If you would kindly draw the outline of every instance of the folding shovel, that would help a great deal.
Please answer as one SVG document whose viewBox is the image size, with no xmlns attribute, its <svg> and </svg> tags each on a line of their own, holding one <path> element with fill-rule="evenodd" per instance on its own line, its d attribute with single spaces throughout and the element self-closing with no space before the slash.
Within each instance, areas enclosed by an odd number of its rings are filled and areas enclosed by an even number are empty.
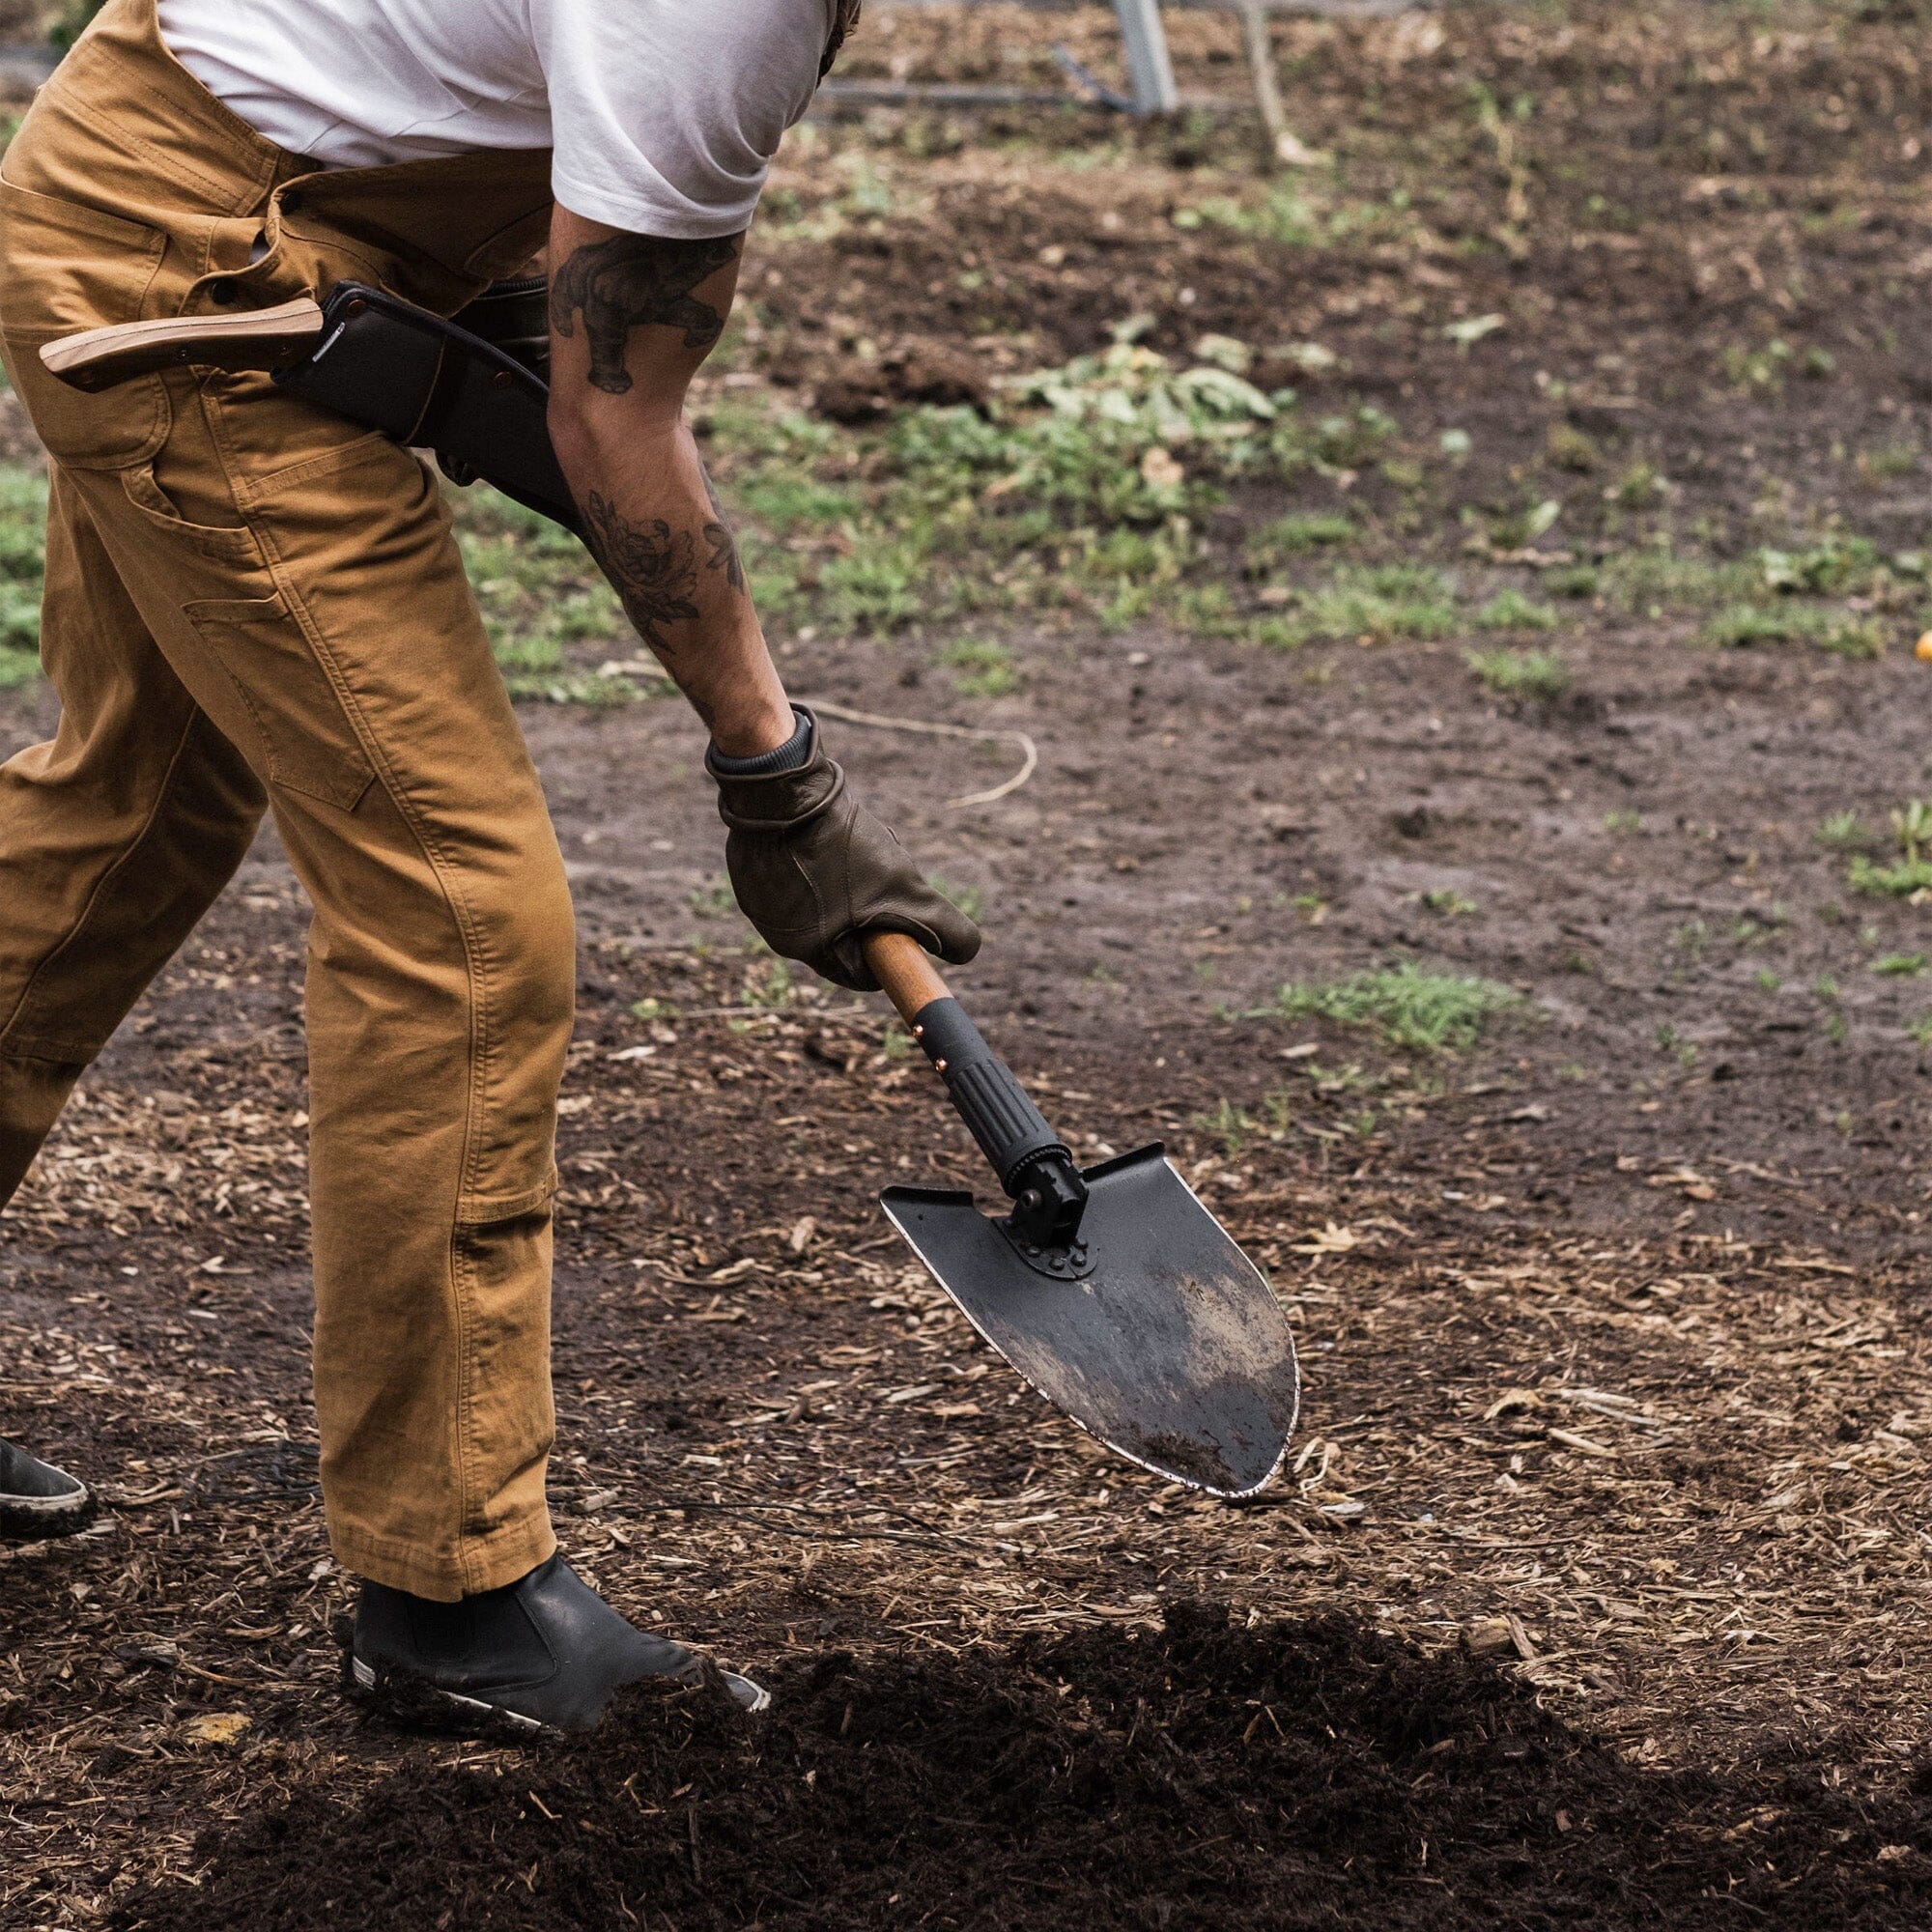
<svg viewBox="0 0 1932 1932">
<path fill-rule="evenodd" d="M 918 942 L 901 934 L 872 933 L 864 941 L 867 962 L 929 1059 L 1012 1205 L 1001 1219 L 980 1213 L 970 1192 L 893 1186 L 881 1198 L 887 1215 L 981 1335 L 1043 1396 L 1103 1442 L 1144 1467 L 1217 1496 L 1241 1497 L 1260 1492 L 1278 1471 L 1298 1409 L 1298 1371 L 1289 1321 L 1266 1281 L 1167 1161 L 1159 1143 L 1078 1171 L 1068 1149 L 966 1015 Z"/>
</svg>

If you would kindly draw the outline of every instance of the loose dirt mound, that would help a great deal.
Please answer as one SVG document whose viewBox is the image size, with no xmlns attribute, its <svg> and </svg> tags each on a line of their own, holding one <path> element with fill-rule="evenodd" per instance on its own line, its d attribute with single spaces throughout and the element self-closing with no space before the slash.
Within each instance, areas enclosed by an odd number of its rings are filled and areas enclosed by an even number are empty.
<svg viewBox="0 0 1932 1932">
<path fill-rule="evenodd" d="M 790 1671 L 773 1716 L 751 1724 L 699 1697 L 639 1700 L 593 1741 L 499 1760 L 496 1771 L 400 1772 L 353 1804 L 314 1790 L 227 1838 L 204 1842 L 205 1880 L 136 1897 L 113 1922 L 125 1932 L 330 1926 L 511 1928 L 954 1926 L 1254 1928 L 1673 1927 L 1920 1927 L 1932 1899 L 1932 1780 L 1878 1796 L 1831 1790 L 1815 1768 L 1766 1767 L 1738 1777 L 1646 1774 L 1552 1719 L 1490 1665 L 1456 1655 L 1424 1656 L 1337 1617 L 1240 1631 L 1218 1609 L 1186 1607 L 1141 1640 L 1103 1631 L 1001 1655 L 858 1667 L 837 1656 Z"/>
</svg>

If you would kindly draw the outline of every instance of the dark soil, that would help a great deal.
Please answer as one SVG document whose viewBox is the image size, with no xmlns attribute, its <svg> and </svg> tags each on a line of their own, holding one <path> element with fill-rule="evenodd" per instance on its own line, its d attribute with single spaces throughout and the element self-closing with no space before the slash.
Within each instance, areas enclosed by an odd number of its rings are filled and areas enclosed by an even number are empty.
<svg viewBox="0 0 1932 1932">
<path fill-rule="evenodd" d="M 1159 1137 L 1293 1307 L 1308 1371 L 1301 1441 L 1265 1507 L 1211 1508 L 1122 1465 L 1020 1392 L 877 1221 L 882 1183 L 975 1184 L 975 1158 L 922 1066 L 891 1052 L 880 1006 L 814 993 L 773 1009 L 741 923 L 710 909 L 722 854 L 696 724 L 679 708 L 525 708 L 576 886 L 584 948 L 561 1151 L 554 1498 L 566 1549 L 618 1604 L 772 1681 L 779 1708 L 754 1729 L 695 1704 L 640 1706 L 598 1743 L 530 1751 L 406 1733 L 343 1702 L 329 1628 L 354 1587 L 330 1563 L 314 1489 L 299 989 L 305 910 L 270 837 L 93 1073 L 0 1235 L 0 1428 L 77 1471 L 104 1504 L 88 1536 L 0 1554 L 0 1932 L 121 1923 L 202 1928 L 721 1925 L 1891 1927 L 1926 1921 L 1932 1396 L 1925 1258 L 1928 980 L 1874 966 L 1932 950 L 1926 907 L 1853 896 L 1820 820 L 1926 794 L 1925 664 L 1689 645 L 1695 617 L 1592 606 L 1562 638 L 1576 689 L 1549 705 L 1490 696 L 1463 668 L 1467 639 L 1273 653 L 1147 625 L 1120 637 L 1041 621 L 1013 696 L 962 697 L 931 639 L 781 638 L 800 695 L 1037 738 L 1036 780 L 984 811 L 939 803 L 1009 771 L 1008 753 L 838 726 L 856 782 L 935 870 L 982 894 L 989 944 L 959 990 L 1088 1159 Z M 1751 506 L 1769 496 L 1917 545 L 1929 520 L 1918 366 L 1932 239 L 1922 201 L 1923 28 L 1905 9 L 1779 26 L 1701 5 L 1548 20 L 1492 8 L 1348 30 L 1283 23 L 1294 125 L 1378 192 L 1427 188 L 1437 247 L 1293 249 L 1171 225 L 1212 144 L 1189 126 L 1135 134 L 1085 114 L 992 120 L 921 159 L 928 116 L 846 128 L 934 200 L 747 265 L 765 332 L 740 371 L 813 407 L 973 392 L 987 372 L 1089 351 L 1135 308 L 1169 349 L 1207 329 L 1334 348 L 1310 395 L 1379 398 L 1416 439 L 1469 429 L 1476 454 L 1418 528 L 1384 476 L 1302 478 L 1294 504 L 1230 505 L 1227 563 L 1253 515 L 1354 504 L 1396 553 L 1460 558 L 1463 512 L 1561 494 L 1566 540 L 1644 540 L 1605 498 L 1627 463 L 1651 462 L 1727 555 L 1766 540 Z M 1465 1054 L 1401 1054 L 1358 1028 L 1227 1016 L 1401 953 L 1508 982 L 1528 1005 Z M 906 10 L 912 72 L 986 79 L 1087 30 L 993 10 L 994 39 Z M 1521 137 L 1533 219 L 1511 223 L 1508 173 L 1474 132 L 1471 83 L 1538 100 Z M 1833 355 L 1833 375 L 1741 389 L 1723 356 L 1778 338 Z M 1176 14 L 1187 85 L 1232 87 L 1230 19 Z M 45 696 L 0 694 L 0 751 L 46 731 Z M 1544 453 L 1563 423 L 1597 440 L 1603 469 L 1555 471 Z M 1903 474 L 1861 473 L 1847 452 L 1899 439 L 1918 452 Z M 1496 311 L 1509 325 L 1459 351 L 1444 325 Z"/>
<path fill-rule="evenodd" d="M 1804 1766 L 1772 1762 L 1728 1776 L 1645 1774 L 1548 1716 L 1492 1666 L 1451 1655 L 1427 1658 L 1341 1617 L 1231 1629 L 1225 1611 L 1191 1605 L 1139 1638 L 1105 1631 L 943 1662 L 829 1656 L 781 1672 L 774 1714 L 745 1721 L 712 1696 L 638 1699 L 589 1742 L 532 1752 L 490 1772 L 403 1770 L 355 1797 L 317 1788 L 199 1849 L 211 1862 L 198 1883 L 132 1897 L 110 1921 L 127 1932 L 296 1932 L 339 1925 L 550 1932 L 556 1927 L 899 1927 L 1149 1928 L 1149 1932 L 1314 1932 L 1314 1927 L 1429 1932 L 1608 1924 L 1696 1932 L 1747 1922 L 1806 1931 L 1919 1926 L 1932 1903 L 1932 1778 L 1859 1796 L 1824 1787 Z"/>
</svg>

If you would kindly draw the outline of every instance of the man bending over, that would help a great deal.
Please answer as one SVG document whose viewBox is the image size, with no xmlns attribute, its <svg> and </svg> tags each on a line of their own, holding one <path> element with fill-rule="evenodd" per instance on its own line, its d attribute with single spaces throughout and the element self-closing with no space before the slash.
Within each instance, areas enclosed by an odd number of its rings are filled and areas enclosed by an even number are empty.
<svg viewBox="0 0 1932 1932">
<path fill-rule="evenodd" d="M 337 1557 L 364 1579 L 353 1662 L 365 1685 L 390 1675 L 532 1722 L 587 1727 L 622 1682 L 695 1672 L 692 1653 L 627 1624 L 559 1560 L 544 1500 L 553 1421 L 548 1362 L 554 1116 L 576 980 L 570 895 L 536 776 L 495 667 L 436 482 L 410 452 L 307 407 L 265 377 L 177 368 L 91 395 L 52 383 L 37 358 L 46 340 L 94 326 L 265 307 L 356 278 L 448 315 L 548 244 L 552 277 L 554 439 L 596 555 L 634 622 L 707 724 L 740 904 L 773 948 L 847 986 L 868 986 L 859 935 L 897 928 L 956 963 L 979 938 L 854 799 L 768 657 L 729 530 L 681 414 L 687 384 L 723 330 L 764 170 L 857 11 L 850 0 L 112 0 L 40 96 L 0 166 L 0 341 L 51 462 L 43 662 L 63 705 L 58 736 L 0 766 L 0 1206 L 14 1190 L 79 1074 L 240 864 L 267 809 L 314 907 L 307 978 L 318 1406 L 325 1510 Z"/>
</svg>

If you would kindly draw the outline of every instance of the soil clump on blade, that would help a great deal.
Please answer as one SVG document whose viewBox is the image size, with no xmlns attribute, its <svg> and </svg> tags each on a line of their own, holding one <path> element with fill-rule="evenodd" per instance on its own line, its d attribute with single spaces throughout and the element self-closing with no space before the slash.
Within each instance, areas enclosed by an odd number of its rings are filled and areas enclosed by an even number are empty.
<svg viewBox="0 0 1932 1932">
<path fill-rule="evenodd" d="M 119 1932 L 294 1931 L 326 1924 L 512 1928 L 950 1926 L 1215 1928 L 1431 1928 L 1599 1926 L 1889 1928 L 1922 1924 L 1932 1900 L 1932 1779 L 1888 1792 L 1835 1790 L 1804 1768 L 1768 1762 L 1746 1774 L 1648 1773 L 1544 1712 L 1525 1689 L 1459 1649 L 1431 1655 L 1340 1616 L 1239 1628 L 1217 1606 L 1180 1605 L 1155 1634 L 1101 1630 L 948 1660 L 802 1660 L 779 1675 L 775 1713 L 747 1722 L 713 1694 L 636 1695 L 594 1739 L 501 1755 L 483 1768 L 404 1768 L 355 1800 L 317 1787 L 201 1846 L 201 1881 L 138 1894 L 111 1920 Z"/>
</svg>

